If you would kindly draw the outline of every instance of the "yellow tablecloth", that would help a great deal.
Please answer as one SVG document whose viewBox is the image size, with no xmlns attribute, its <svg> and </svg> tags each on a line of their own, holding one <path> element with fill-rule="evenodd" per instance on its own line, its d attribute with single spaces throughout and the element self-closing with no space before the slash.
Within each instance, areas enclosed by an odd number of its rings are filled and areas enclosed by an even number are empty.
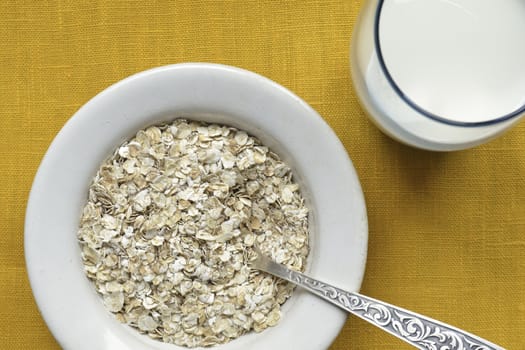
<svg viewBox="0 0 525 350">
<path fill-rule="evenodd" d="M 46 327 L 34 303 L 26 275 L 23 253 L 23 222 L 26 203 L 32 180 L 42 157 L 53 138 L 72 114 L 91 97 L 109 85 L 133 73 L 156 66 L 187 61 L 207 61 L 239 66 L 267 76 L 295 92 L 315 108 L 333 128 L 347 149 L 359 174 L 367 201 L 370 227 L 367 271 L 362 289 L 363 293 L 415 310 L 469 330 L 511 349 L 525 349 L 525 123 L 520 125 L 498 140 L 471 150 L 446 154 L 425 152 L 406 147 L 384 136 L 366 119 L 350 82 L 348 49 L 352 30 L 362 2 L 345 0 L 251 1 L 32 1 L 2 0 L 0 4 L 0 228 L 0 349 L 59 349 L 58 345 Z M 411 347 L 351 316 L 331 349 L 402 349 Z"/>
</svg>

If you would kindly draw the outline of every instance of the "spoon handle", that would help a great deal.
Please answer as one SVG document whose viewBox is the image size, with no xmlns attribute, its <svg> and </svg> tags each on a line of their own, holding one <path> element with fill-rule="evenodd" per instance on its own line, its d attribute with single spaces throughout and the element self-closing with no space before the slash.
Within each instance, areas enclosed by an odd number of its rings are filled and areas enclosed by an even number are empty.
<svg viewBox="0 0 525 350">
<path fill-rule="evenodd" d="M 467 332 L 428 317 L 404 309 L 357 293 L 345 291 L 333 286 L 292 270 L 274 261 L 258 252 L 258 258 L 252 263 L 253 267 L 279 277 L 295 284 L 353 314 L 401 339 L 417 348 L 427 350 L 438 350 L 442 349 L 453 350 L 503 350 L 505 349 L 488 341 Z"/>
</svg>

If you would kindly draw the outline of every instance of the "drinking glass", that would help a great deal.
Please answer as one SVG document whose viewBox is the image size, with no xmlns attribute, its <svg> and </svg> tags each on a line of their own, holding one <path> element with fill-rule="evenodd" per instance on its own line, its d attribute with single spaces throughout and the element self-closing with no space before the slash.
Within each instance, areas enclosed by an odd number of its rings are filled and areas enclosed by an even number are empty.
<svg viewBox="0 0 525 350">
<path fill-rule="evenodd" d="M 355 27 L 351 47 L 351 70 L 354 87 L 364 108 L 373 122 L 388 135 L 406 144 L 424 149 L 439 151 L 449 151 L 469 148 L 488 141 L 501 134 L 519 121 L 525 114 L 525 46 L 522 38 L 525 31 L 525 0 L 370 0 L 365 3 Z"/>
</svg>

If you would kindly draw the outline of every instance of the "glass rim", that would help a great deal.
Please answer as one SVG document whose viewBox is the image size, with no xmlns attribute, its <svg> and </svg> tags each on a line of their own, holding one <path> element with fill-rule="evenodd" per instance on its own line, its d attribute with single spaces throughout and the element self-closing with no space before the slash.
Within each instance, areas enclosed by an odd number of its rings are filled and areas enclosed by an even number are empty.
<svg viewBox="0 0 525 350">
<path fill-rule="evenodd" d="M 419 105 L 415 102 L 406 94 L 403 91 L 391 75 L 385 63 L 381 47 L 380 40 L 379 28 L 382 10 L 385 0 L 378 0 L 374 23 L 374 44 L 380 67 L 390 85 L 399 97 L 414 110 L 426 117 L 435 121 L 455 126 L 472 127 L 494 125 L 514 118 L 525 112 L 525 104 L 511 112 L 502 116 L 483 121 L 472 122 L 458 121 L 432 113 Z"/>
</svg>

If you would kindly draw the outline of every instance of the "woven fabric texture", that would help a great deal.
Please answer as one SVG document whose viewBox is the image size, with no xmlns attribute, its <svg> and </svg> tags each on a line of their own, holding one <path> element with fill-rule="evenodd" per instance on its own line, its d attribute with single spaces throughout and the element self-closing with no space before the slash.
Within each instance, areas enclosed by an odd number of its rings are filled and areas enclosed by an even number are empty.
<svg viewBox="0 0 525 350">
<path fill-rule="evenodd" d="M 316 109 L 336 132 L 353 161 L 361 180 L 367 203 L 369 219 L 369 252 L 363 293 L 433 317 L 471 331 L 509 349 L 525 349 L 525 124 L 520 124 L 502 137 L 485 145 L 470 150 L 451 153 L 432 153 L 406 147 L 386 137 L 369 122 L 359 104 L 349 76 L 349 43 L 362 1 L 334 0 L 264 1 L 256 0 L 222 1 L 52 1 L 2 0 L 0 6 L 0 202 L 0 349 L 60 349 L 47 328 L 34 302 L 26 274 L 23 245 L 23 228 L 25 208 L 33 177 L 43 156 L 55 135 L 78 108 L 101 90 L 129 75 L 155 66 L 191 61 L 224 63 L 255 71 L 289 88 Z M 350 317 L 330 349 L 410 349 L 407 345 L 354 317 Z"/>
</svg>

